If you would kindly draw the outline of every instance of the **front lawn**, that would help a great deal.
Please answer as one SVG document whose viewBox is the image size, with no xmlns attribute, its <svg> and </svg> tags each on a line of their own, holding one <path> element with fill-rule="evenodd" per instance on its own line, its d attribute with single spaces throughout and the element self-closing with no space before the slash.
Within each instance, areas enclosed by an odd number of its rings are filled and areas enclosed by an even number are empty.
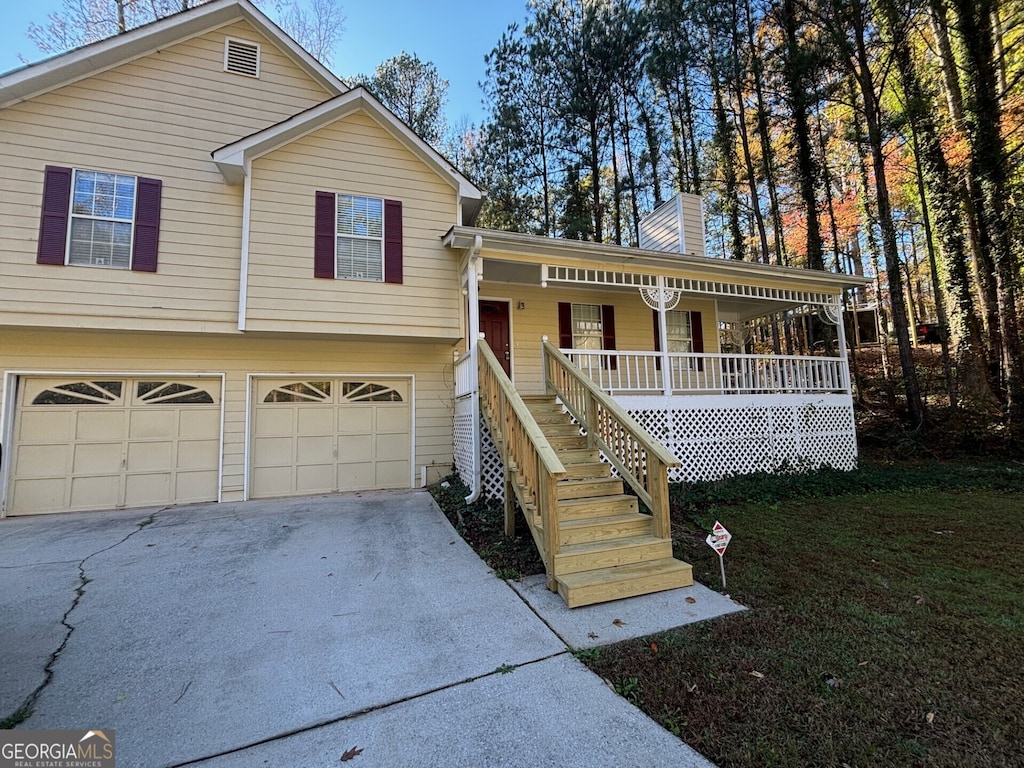
<svg viewBox="0 0 1024 768">
<path fill-rule="evenodd" d="M 734 535 L 726 556 L 729 593 L 751 610 L 667 633 L 578 654 L 594 670 L 661 724 L 721 766 L 1022 766 L 1024 760 L 1024 498 L 1016 471 L 971 489 L 973 470 L 931 465 L 931 484 L 893 482 L 895 490 L 784 501 L 802 493 L 758 492 L 756 483 L 731 493 L 728 483 L 693 491 L 686 517 L 679 508 L 674 515 L 677 555 L 693 563 L 698 581 L 719 588 L 718 560 L 692 519 L 709 526 L 717 517 Z M 806 478 L 795 485 L 813 489 L 816 481 Z M 737 502 L 736 498 L 765 499 L 757 503 Z"/>
</svg>

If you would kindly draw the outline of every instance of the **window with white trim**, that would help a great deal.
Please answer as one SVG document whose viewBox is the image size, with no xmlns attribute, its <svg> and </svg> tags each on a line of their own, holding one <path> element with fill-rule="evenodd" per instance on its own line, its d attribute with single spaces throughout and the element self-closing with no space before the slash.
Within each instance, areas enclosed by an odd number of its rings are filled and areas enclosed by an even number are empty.
<svg viewBox="0 0 1024 768">
<path fill-rule="evenodd" d="M 384 199 L 342 194 L 337 194 L 336 278 L 378 281 L 384 281 Z"/>
<path fill-rule="evenodd" d="M 76 169 L 74 173 L 67 255 L 67 264 L 126 269 L 131 267 L 133 237 L 135 220 L 137 177 L 118 174 Z"/>
<path fill-rule="evenodd" d="M 603 350 L 603 344 L 602 305 L 572 303 L 571 308 L 572 331 L 573 337 L 573 348 L 581 350 Z"/>
<path fill-rule="evenodd" d="M 666 312 L 667 345 L 669 353 L 693 353 L 693 338 L 690 311 L 670 310 Z"/>
</svg>

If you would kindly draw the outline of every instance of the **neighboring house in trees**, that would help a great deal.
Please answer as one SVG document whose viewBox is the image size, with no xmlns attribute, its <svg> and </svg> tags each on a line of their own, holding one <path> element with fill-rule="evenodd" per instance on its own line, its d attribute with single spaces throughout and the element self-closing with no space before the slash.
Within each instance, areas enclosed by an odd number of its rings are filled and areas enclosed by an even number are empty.
<svg viewBox="0 0 1024 768">
<path fill-rule="evenodd" d="M 660 505 L 666 473 L 693 478 L 775 467 L 785 461 L 852 467 L 857 456 L 844 346 L 839 357 L 792 358 L 722 353 L 721 328 L 785 308 L 812 305 L 839 320 L 841 290 L 856 283 L 833 275 L 705 259 L 698 200 L 683 196 L 648 218 L 646 250 L 554 240 L 472 228 L 484 194 L 365 90 L 348 88 L 245 0 L 218 0 L 0 77 L 0 443 L 0 502 L 4 516 L 418 486 L 447 476 L 454 462 L 472 486 L 517 499 L 549 567 L 549 583 L 574 604 L 678 585 L 689 573 L 665 551 Z M 611 473 L 636 486 L 655 516 L 644 515 Z M 523 399 L 559 387 L 561 402 Z M 564 423 L 562 402 L 587 428 Z M 477 449 L 481 432 L 492 446 L 491 453 Z"/>
</svg>

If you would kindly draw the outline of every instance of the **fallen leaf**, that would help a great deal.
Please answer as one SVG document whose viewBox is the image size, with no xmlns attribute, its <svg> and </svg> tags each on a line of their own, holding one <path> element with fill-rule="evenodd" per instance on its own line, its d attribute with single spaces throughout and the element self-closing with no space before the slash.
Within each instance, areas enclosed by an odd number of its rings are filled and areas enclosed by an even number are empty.
<svg viewBox="0 0 1024 768">
<path fill-rule="evenodd" d="M 613 625 L 618 627 L 622 627 L 626 625 L 626 623 L 620 619 L 615 619 L 612 623 Z"/>
<path fill-rule="evenodd" d="M 658 646 L 656 642 L 651 642 L 650 645 L 651 650 L 656 653 L 658 652 Z"/>
<path fill-rule="evenodd" d="M 758 671 L 752 671 L 751 670 L 750 675 L 758 679 L 762 679 L 766 676 L 764 674 Z"/>
<path fill-rule="evenodd" d="M 331 572 L 327 574 L 328 577 L 332 577 L 333 576 L 333 572 Z"/>
<path fill-rule="evenodd" d="M 144 545 L 147 547 L 153 547 L 156 545 L 152 543 L 151 543 Z"/>
<path fill-rule="evenodd" d="M 362 753 L 363 751 L 361 748 L 353 747 L 343 753 L 340 759 L 343 763 L 351 760 Z"/>
<path fill-rule="evenodd" d="M 932 723 L 935 717 L 935 713 L 933 712 L 929 712 L 926 716 L 926 722 L 930 724 Z"/>
<path fill-rule="evenodd" d="M 588 633 L 588 638 L 593 639 L 598 639 L 599 637 L 600 636 L 596 633 L 592 631 Z"/>
<path fill-rule="evenodd" d="M 689 604 L 694 604 L 697 602 L 695 598 L 689 596 L 685 598 L 685 601 Z"/>
</svg>

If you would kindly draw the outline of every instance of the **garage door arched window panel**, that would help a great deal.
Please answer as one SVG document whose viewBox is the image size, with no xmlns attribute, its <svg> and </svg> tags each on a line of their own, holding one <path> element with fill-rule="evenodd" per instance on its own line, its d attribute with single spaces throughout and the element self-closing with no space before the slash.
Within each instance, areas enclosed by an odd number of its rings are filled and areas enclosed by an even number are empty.
<svg viewBox="0 0 1024 768">
<path fill-rule="evenodd" d="M 145 404 L 194 404 L 198 405 L 215 403 L 214 397 L 207 389 L 182 382 L 154 381 L 142 381 L 137 383 L 136 396 L 138 401 Z"/>
<path fill-rule="evenodd" d="M 374 383 L 358 382 L 344 382 L 342 386 L 342 395 L 347 402 L 403 402 L 404 398 L 400 392 L 392 386 Z"/>
<path fill-rule="evenodd" d="M 123 381 L 77 381 L 53 386 L 44 390 L 35 396 L 32 401 L 32 405 L 99 405 L 114 404 L 120 402 L 123 389 Z"/>
<path fill-rule="evenodd" d="M 331 381 L 305 381 L 289 383 L 274 387 L 264 396 L 263 403 L 299 403 L 306 402 L 311 403 L 331 401 Z"/>
<path fill-rule="evenodd" d="M 164 374 L 112 377 L 79 374 L 77 378 L 54 376 L 19 376 L 15 411 L 7 512 L 14 515 L 211 501 L 218 499 L 221 446 L 221 376 L 191 377 Z"/>
<path fill-rule="evenodd" d="M 250 422 L 250 440 L 247 497 L 258 498 L 372 489 L 407 488 L 412 485 L 413 431 L 412 379 L 408 377 L 337 376 L 328 380 L 317 378 L 299 380 L 271 375 L 254 378 Z"/>
</svg>

